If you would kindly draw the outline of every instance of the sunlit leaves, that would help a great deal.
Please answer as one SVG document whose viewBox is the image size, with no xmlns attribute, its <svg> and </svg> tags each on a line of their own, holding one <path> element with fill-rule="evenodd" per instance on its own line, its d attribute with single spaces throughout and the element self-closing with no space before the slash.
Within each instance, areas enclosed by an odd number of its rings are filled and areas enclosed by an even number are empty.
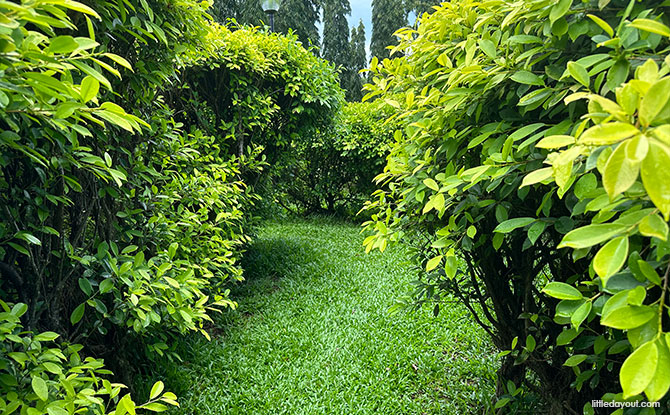
<svg viewBox="0 0 670 415">
<path fill-rule="evenodd" d="M 593 265 L 596 272 L 601 278 L 603 281 L 603 285 L 606 286 L 607 279 L 619 271 L 626 262 L 628 256 L 629 242 L 627 237 L 619 237 L 611 240 L 600 249 L 594 258 Z"/>
<path fill-rule="evenodd" d="M 608 159 L 603 172 L 603 185 L 611 199 L 628 190 L 635 182 L 638 176 L 640 165 L 639 161 L 631 160 L 627 155 L 627 144 L 621 144 L 614 150 Z"/>
<path fill-rule="evenodd" d="M 620 122 L 610 122 L 612 123 L 599 124 L 586 130 L 579 138 L 578 143 L 586 145 L 604 145 L 616 143 L 627 138 L 634 136 L 641 132 L 631 124 Z"/>
<path fill-rule="evenodd" d="M 630 26 L 649 32 L 657 34 L 668 37 L 670 37 L 670 30 L 667 26 L 660 22 L 654 20 L 642 18 L 638 18 L 633 21 Z"/>
<path fill-rule="evenodd" d="M 668 146 L 651 139 L 648 153 L 641 166 L 641 175 L 644 186 L 651 200 L 661 212 L 666 221 L 670 220 L 670 167 L 670 150 Z"/>
<path fill-rule="evenodd" d="M 568 284 L 560 282 L 550 282 L 544 287 L 542 291 L 546 294 L 552 297 L 563 300 L 580 300 L 584 297 L 579 290 Z"/>
</svg>

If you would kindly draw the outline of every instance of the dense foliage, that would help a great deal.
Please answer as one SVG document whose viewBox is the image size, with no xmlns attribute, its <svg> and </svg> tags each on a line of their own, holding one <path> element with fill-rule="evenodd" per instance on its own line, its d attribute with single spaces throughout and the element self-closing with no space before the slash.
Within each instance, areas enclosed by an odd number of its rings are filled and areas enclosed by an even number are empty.
<svg viewBox="0 0 670 415">
<path fill-rule="evenodd" d="M 361 207 L 365 199 L 374 189 L 373 179 L 383 168 L 385 156 L 394 137 L 394 124 L 384 124 L 384 116 L 391 113 L 382 109 L 375 103 L 347 103 L 331 124 L 314 132 L 311 136 L 294 144 L 290 150 L 282 153 L 281 158 L 276 161 L 268 175 L 271 192 L 276 203 L 296 213 L 335 213 L 345 216 L 353 217 Z"/>
<path fill-rule="evenodd" d="M 656 413 L 667 411 L 670 363 L 667 310 L 669 257 L 668 224 L 670 213 L 669 78 L 667 9 L 662 1 L 577 1 L 522 0 L 514 2 L 463 1 L 444 3 L 431 15 L 424 15 L 416 29 L 399 30 L 401 58 L 371 63 L 374 77 L 368 97 L 379 97 L 398 112 L 391 117 L 404 126 L 404 136 L 394 145 L 384 173 L 377 178 L 380 188 L 367 206 L 373 217 L 368 223 L 367 249 L 384 249 L 388 243 L 410 239 L 416 246 L 424 271 L 415 296 L 420 303 L 437 301 L 436 308 L 451 295 L 465 304 L 502 353 L 497 406 L 509 412 L 531 404 L 551 413 L 593 413 L 590 399 L 666 402 Z"/>
<path fill-rule="evenodd" d="M 136 1 L 113 4 L 103 1 L 80 2 L 55 0 L 21 4 L 5 1 L 0 7 L 0 188 L 0 297 L 16 304 L 3 315 L 6 337 L 0 338 L 0 395 L 9 399 L 7 414 L 21 407 L 21 413 L 72 413 L 82 407 L 99 414 L 111 408 L 93 394 L 108 394 L 118 404 L 116 415 L 134 410 L 129 397 L 120 398 L 118 387 L 92 376 L 109 375 L 98 358 L 80 366 L 79 346 L 65 343 L 83 342 L 88 354 L 111 358 L 111 365 L 128 370 L 133 359 L 163 355 L 173 358 L 170 339 L 177 335 L 195 331 L 207 336 L 206 326 L 215 310 L 236 305 L 228 296 L 228 281 L 243 278 L 239 260 L 249 236 L 250 210 L 258 199 L 249 183 L 256 181 L 265 164 L 263 157 L 273 158 L 328 119 L 343 97 L 333 67 L 306 50 L 293 38 L 251 29 L 233 31 L 210 21 L 206 2 Z M 57 340 L 54 334 L 36 334 L 45 330 L 58 334 L 63 344 L 42 355 L 40 342 Z M 156 401 L 162 391 L 153 390 L 146 410 L 164 410 Z M 62 382 L 77 373 L 85 377 L 71 384 Z"/>
</svg>

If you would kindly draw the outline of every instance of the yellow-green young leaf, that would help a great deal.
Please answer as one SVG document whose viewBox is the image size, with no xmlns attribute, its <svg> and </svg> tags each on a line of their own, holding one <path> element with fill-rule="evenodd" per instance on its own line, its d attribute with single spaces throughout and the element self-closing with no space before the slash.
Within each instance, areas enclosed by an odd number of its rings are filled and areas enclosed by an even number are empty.
<svg viewBox="0 0 670 415">
<path fill-rule="evenodd" d="M 440 211 L 444 210 L 445 202 L 444 196 L 441 192 L 432 196 L 427 204 L 424 206 L 423 213 L 427 213 L 433 209 Z"/>
<path fill-rule="evenodd" d="M 588 17 L 593 21 L 601 28 L 611 37 L 614 35 L 614 31 L 610 25 L 606 22 L 600 18 L 596 16 L 591 14 L 587 14 Z"/>
<path fill-rule="evenodd" d="M 163 391 L 164 389 L 164 383 L 161 381 L 157 381 L 153 386 L 150 393 L 150 399 L 153 400 L 157 398 Z"/>
<path fill-rule="evenodd" d="M 133 72 L 134 72 L 131 64 L 124 58 L 118 55 L 111 53 L 106 53 L 103 55 L 107 57 L 110 59 L 120 65 L 128 69 Z"/>
<path fill-rule="evenodd" d="M 651 200 L 660 211 L 664 217 L 666 221 L 670 220 L 670 151 L 667 146 L 655 140 L 651 140 L 649 151 L 641 166 L 641 175 L 644 186 Z"/>
<path fill-rule="evenodd" d="M 534 146 L 538 148 L 553 149 L 560 148 L 575 143 L 575 138 L 571 136 L 567 135 L 554 135 L 543 138 Z"/>
<path fill-rule="evenodd" d="M 83 102 L 88 102 L 97 96 L 99 91 L 100 85 L 99 81 L 91 76 L 86 76 L 82 81 L 80 89 L 80 94 Z"/>
<path fill-rule="evenodd" d="M 578 141 L 580 144 L 591 145 L 609 145 L 639 134 L 640 132 L 637 128 L 630 124 L 621 122 L 610 122 L 612 123 L 599 124 L 586 130 L 580 137 Z"/>
<path fill-rule="evenodd" d="M 629 25 L 638 29 L 668 37 L 670 37 L 670 30 L 667 26 L 662 23 L 649 19 L 637 18 Z"/>
<path fill-rule="evenodd" d="M 626 114 L 630 115 L 634 114 L 638 106 L 639 94 L 631 84 L 625 84 L 625 85 L 616 89 L 616 96 L 617 102 L 622 108 Z"/>
<path fill-rule="evenodd" d="M 642 235 L 650 237 L 655 237 L 667 242 L 669 232 L 668 223 L 664 221 L 658 214 L 653 214 L 643 218 L 639 225 L 639 230 Z"/>
<path fill-rule="evenodd" d="M 578 328 L 589 315 L 592 309 L 592 301 L 585 301 L 571 316 L 571 323 L 574 328 Z"/>
<path fill-rule="evenodd" d="M 455 276 L 458 268 L 457 266 L 456 257 L 453 255 L 447 255 L 445 263 L 445 271 L 448 278 L 453 279 Z"/>
<path fill-rule="evenodd" d="M 634 162 L 641 162 L 646 156 L 648 152 L 649 146 L 649 140 L 643 133 L 626 142 L 626 158 Z"/>
<path fill-rule="evenodd" d="M 434 180 L 431 178 L 426 178 L 428 179 L 424 179 L 423 183 L 429 188 L 435 191 L 439 191 L 439 187 L 435 180 Z"/>
<path fill-rule="evenodd" d="M 643 126 L 648 126 L 652 124 L 654 120 L 670 99 L 670 77 L 665 77 L 651 85 L 649 89 L 642 99 L 638 113 L 640 122 Z"/>
<path fill-rule="evenodd" d="M 436 268 L 441 262 L 444 256 L 440 255 L 429 260 L 426 264 L 426 268 L 425 268 L 427 272 L 432 270 Z"/>
<path fill-rule="evenodd" d="M 640 162 L 633 161 L 626 157 L 626 153 L 627 143 L 622 143 L 616 148 L 610 156 L 605 166 L 602 179 L 603 185 L 611 200 L 631 187 L 637 179 L 640 168 Z"/>
<path fill-rule="evenodd" d="M 563 300 L 581 300 L 583 297 L 580 291 L 574 287 L 568 284 L 560 282 L 550 282 L 544 287 L 542 291 L 549 296 L 555 298 Z"/>
<path fill-rule="evenodd" d="M 472 225 L 471 225 L 467 230 L 466 232 L 468 237 L 472 238 L 476 235 L 477 231 L 476 227 Z"/>
<path fill-rule="evenodd" d="M 653 318 L 658 317 L 657 309 L 649 306 L 642 306 L 626 305 L 614 309 L 603 316 L 600 324 L 617 329 L 624 330 L 632 329 L 640 326 L 646 323 Z"/>
<path fill-rule="evenodd" d="M 47 400 L 49 396 L 48 387 L 45 381 L 40 377 L 35 374 L 32 378 L 31 385 L 33 390 L 40 400 L 41 398 L 42 402 Z"/>
<path fill-rule="evenodd" d="M 629 244 L 628 237 L 622 236 L 611 240 L 600 249 L 593 260 L 593 265 L 597 275 L 602 279 L 602 283 L 605 288 L 608 278 L 618 272 L 626 262 L 628 254 Z"/>
<path fill-rule="evenodd" d="M 670 351 L 663 335 L 655 341 L 658 353 L 658 361 L 656 370 L 650 382 L 647 386 L 644 391 L 649 401 L 654 402 L 660 400 L 667 392 L 670 387 Z"/>
<path fill-rule="evenodd" d="M 586 69 L 580 64 L 576 62 L 568 62 L 567 69 L 571 76 L 576 80 L 583 85 L 588 88 L 590 83 L 590 78 Z"/>
<path fill-rule="evenodd" d="M 573 230 L 566 234 L 558 247 L 560 248 L 569 247 L 577 249 L 586 248 L 596 245 L 612 238 L 625 230 L 627 226 L 619 224 L 593 224 Z"/>
<path fill-rule="evenodd" d="M 642 393 L 650 383 L 657 369 L 658 363 L 658 351 L 656 343 L 653 340 L 642 345 L 627 358 L 621 368 L 620 373 L 620 381 L 623 391 L 623 398 L 626 399 L 632 396 Z"/>
<path fill-rule="evenodd" d="M 520 187 L 528 186 L 534 184 L 539 183 L 552 177 L 553 173 L 553 168 L 548 166 L 547 168 L 543 168 L 532 172 L 525 176 Z"/>
</svg>

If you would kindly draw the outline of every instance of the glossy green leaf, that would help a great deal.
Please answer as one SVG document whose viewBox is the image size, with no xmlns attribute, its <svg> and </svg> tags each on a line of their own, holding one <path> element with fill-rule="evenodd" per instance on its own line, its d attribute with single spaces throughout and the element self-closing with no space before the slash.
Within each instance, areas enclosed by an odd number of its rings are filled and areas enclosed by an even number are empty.
<svg viewBox="0 0 670 415">
<path fill-rule="evenodd" d="M 611 240 L 600 249 L 593 260 L 593 267 L 602 280 L 603 286 L 606 286 L 608 278 L 618 272 L 626 262 L 628 256 L 629 242 L 628 237 L 622 236 Z"/>
<path fill-rule="evenodd" d="M 665 145 L 655 140 L 651 140 L 648 155 L 643 161 L 641 167 L 641 175 L 644 186 L 651 200 L 660 211 L 666 221 L 670 220 L 670 168 L 670 149 Z"/>
<path fill-rule="evenodd" d="M 49 393 L 47 383 L 40 377 L 33 374 L 31 384 L 33 390 L 40 400 L 45 401 L 49 398 Z"/>
<path fill-rule="evenodd" d="M 580 300 L 584 297 L 579 290 L 572 286 L 568 284 L 560 282 L 550 282 L 543 288 L 542 292 L 554 298 L 565 300 Z"/>
<path fill-rule="evenodd" d="M 632 353 L 625 361 L 621 368 L 619 376 L 623 392 L 624 399 L 642 393 L 650 383 L 656 371 L 658 364 L 658 350 L 655 342 L 651 341 L 644 344 Z"/>
<path fill-rule="evenodd" d="M 638 18 L 633 21 L 630 26 L 652 33 L 658 34 L 663 36 L 670 37 L 670 28 L 662 23 L 651 19 Z"/>
<path fill-rule="evenodd" d="M 640 122 L 643 126 L 648 126 L 652 124 L 657 116 L 663 109 L 670 99 L 670 77 L 665 77 L 652 85 L 644 96 L 641 102 L 638 115 Z"/>
<path fill-rule="evenodd" d="M 627 157 L 627 143 L 622 143 L 614 150 L 608 159 L 604 169 L 602 180 L 603 186 L 612 200 L 617 196 L 629 189 L 635 182 L 639 174 L 640 167 L 640 163 L 632 160 Z"/>
<path fill-rule="evenodd" d="M 578 139 L 578 143 L 586 145 L 606 145 L 613 144 L 636 135 L 641 132 L 634 126 L 628 123 L 620 122 L 609 122 L 611 123 L 599 124 L 586 130 Z"/>
<path fill-rule="evenodd" d="M 590 78 L 587 70 L 583 66 L 576 62 L 568 62 L 567 69 L 570 75 L 576 80 L 583 85 L 588 88 L 590 84 Z"/>
<path fill-rule="evenodd" d="M 576 248 L 574 249 L 587 248 L 599 244 L 623 232 L 626 228 L 626 226 L 617 224 L 593 224 L 573 230 L 566 235 L 565 236 L 559 245 L 559 248 L 567 247 Z"/>
<path fill-rule="evenodd" d="M 615 309 L 602 317 L 601 324 L 610 327 L 623 330 L 635 328 L 644 324 L 654 317 L 657 317 L 657 313 L 656 309 L 649 306 L 623 306 Z"/>
<path fill-rule="evenodd" d="M 537 219 L 527 217 L 525 218 L 516 218 L 507 220 L 499 224 L 494 230 L 494 232 L 504 233 L 508 233 L 514 230 L 519 228 L 524 227 L 534 222 Z"/>
<path fill-rule="evenodd" d="M 639 230 L 642 235 L 650 237 L 655 237 L 660 239 L 664 241 L 668 241 L 668 236 L 669 230 L 668 223 L 663 220 L 658 214 L 653 214 L 643 218 L 639 225 Z"/>
</svg>

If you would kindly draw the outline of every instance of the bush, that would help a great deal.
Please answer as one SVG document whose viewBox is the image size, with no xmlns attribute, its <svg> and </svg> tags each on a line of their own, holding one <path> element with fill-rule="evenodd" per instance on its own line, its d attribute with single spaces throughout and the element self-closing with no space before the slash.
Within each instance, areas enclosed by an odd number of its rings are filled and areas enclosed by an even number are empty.
<svg viewBox="0 0 670 415">
<path fill-rule="evenodd" d="M 106 377 L 113 374 L 104 367 L 102 359 L 82 358 L 79 352 L 84 347 L 80 345 L 54 344 L 59 335 L 53 332 L 43 332 L 36 334 L 30 331 L 24 331 L 20 321 L 21 316 L 29 309 L 21 302 L 13 306 L 0 301 L 0 306 L 3 310 L 0 314 L 0 409 L 5 414 L 18 413 L 31 415 L 36 414 L 58 415 L 79 413 L 102 414 L 113 413 L 117 415 L 147 411 L 162 412 L 168 408 L 165 404 L 178 406 L 175 395 L 170 392 L 163 392 L 165 386 L 159 381 L 152 387 L 150 400 L 142 405 L 135 404 L 130 395 L 121 393 L 125 385 L 110 382 Z M 110 412 L 111 407 L 115 407 L 114 412 Z"/>
<path fill-rule="evenodd" d="M 384 173 L 377 178 L 380 188 L 367 206 L 373 217 L 365 226 L 372 234 L 366 241 L 367 249 L 383 249 L 390 243 L 408 239 L 417 247 L 424 272 L 416 293 L 418 303 L 437 301 L 436 312 L 444 296 L 454 296 L 464 303 L 501 351 L 497 407 L 512 410 L 533 404 L 551 413 L 577 412 L 592 413 L 590 399 L 667 401 L 669 350 L 665 339 L 668 255 L 668 167 L 667 110 L 668 35 L 661 2 L 564 2 L 526 1 L 513 3 L 461 1 L 444 4 L 431 15 L 422 17 L 417 29 L 400 30 L 399 58 L 372 63 L 373 84 L 367 86 L 368 98 L 378 96 L 391 107 L 400 108 L 396 116 L 404 126 L 404 137 L 393 147 Z M 530 402 L 537 395 L 544 401 Z"/>
<path fill-rule="evenodd" d="M 375 103 L 347 103 L 333 120 L 308 136 L 295 142 L 290 150 L 283 152 L 268 174 L 271 188 L 269 192 L 276 202 L 288 209 L 300 214 L 325 213 L 334 213 L 347 217 L 354 217 L 363 205 L 368 196 L 374 189 L 373 178 L 382 171 L 385 156 L 393 140 L 394 130 L 394 123 L 384 123 L 384 117 L 391 114 Z"/>
</svg>

